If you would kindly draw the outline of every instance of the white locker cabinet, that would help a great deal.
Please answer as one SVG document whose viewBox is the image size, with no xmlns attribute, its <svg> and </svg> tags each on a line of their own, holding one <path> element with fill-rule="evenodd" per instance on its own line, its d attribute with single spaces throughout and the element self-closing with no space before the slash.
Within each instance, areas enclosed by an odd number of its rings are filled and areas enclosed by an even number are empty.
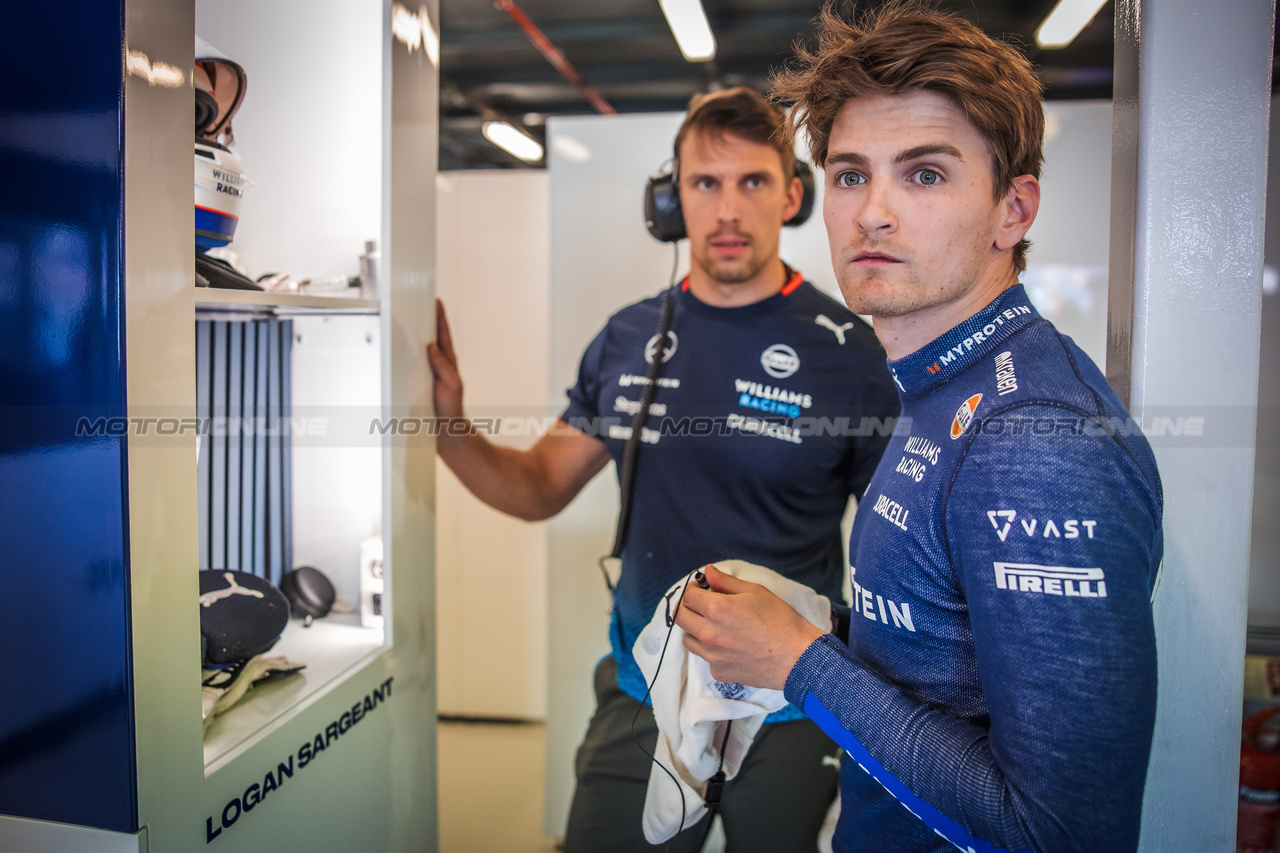
<svg viewBox="0 0 1280 853">
<path fill-rule="evenodd" d="M 434 446 L 427 430 L 405 434 L 384 424 L 430 416 L 430 379 L 423 351 L 433 332 L 438 69 L 406 25 L 433 30 L 438 8 L 431 2 L 409 11 L 386 0 L 251 3 L 244 0 L 124 0 L 105 4 L 74 0 L 55 9 L 27 3 L 7 16 L 3 65 L 14 85 L 0 99 L 0 170 L 16 192 L 0 204 L 0 293 L 6 342 L 0 349 L 0 406 L 10 427 L 0 432 L 0 506 L 6 510 L 0 566 L 0 618 L 8 648 L 0 666 L 13 714 L 0 715 L 0 849 L 29 851 L 424 850 L 436 849 Z M 308 665 L 301 675 L 265 687 L 201 735 L 198 576 L 201 552 L 195 430 L 157 427 L 196 419 L 196 320 L 269 317 L 292 320 L 292 413 L 303 427 L 293 435 L 284 475 L 292 497 L 293 560 L 322 568 L 356 612 L 290 626 L 275 650 Z M 382 251 L 378 294 L 362 299 L 196 289 L 192 263 L 192 38 L 196 32 L 247 69 L 248 92 L 236 122 L 237 149 L 251 181 L 232 248 L 254 273 L 287 269 L 298 279 L 354 273 L 366 239 Z M 361 543 L 380 534 L 384 547 L 384 627 L 359 626 Z"/>
</svg>

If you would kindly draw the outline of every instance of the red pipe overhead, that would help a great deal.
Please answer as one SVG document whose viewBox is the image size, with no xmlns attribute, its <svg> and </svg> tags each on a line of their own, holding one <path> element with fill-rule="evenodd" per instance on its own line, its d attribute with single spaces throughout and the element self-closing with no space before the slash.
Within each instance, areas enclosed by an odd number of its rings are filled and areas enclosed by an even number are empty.
<svg viewBox="0 0 1280 853">
<path fill-rule="evenodd" d="M 618 112 L 599 95 L 597 91 L 586 82 L 560 51 L 550 40 L 519 8 L 513 0 L 495 0 L 495 6 L 506 12 L 526 34 L 532 43 L 557 70 L 571 83 L 577 88 L 597 112 L 606 115 L 614 115 Z"/>
</svg>

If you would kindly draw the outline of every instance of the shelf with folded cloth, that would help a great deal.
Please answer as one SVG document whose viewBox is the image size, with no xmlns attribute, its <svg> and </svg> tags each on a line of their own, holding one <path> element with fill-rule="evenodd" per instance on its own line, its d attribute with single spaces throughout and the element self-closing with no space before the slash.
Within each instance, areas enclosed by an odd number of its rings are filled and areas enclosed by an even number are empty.
<svg viewBox="0 0 1280 853">
<path fill-rule="evenodd" d="M 264 735 L 284 724 L 298 711 L 326 692 L 329 687 L 343 683 L 342 676 L 359 667 L 386 650 L 383 628 L 360 627 L 358 614 L 333 614 L 304 627 L 302 620 L 291 619 L 277 643 L 265 655 L 271 657 L 283 657 L 306 667 L 298 673 L 255 687 L 229 711 L 214 718 L 204 738 L 203 751 L 206 777 L 221 768 Z"/>
</svg>

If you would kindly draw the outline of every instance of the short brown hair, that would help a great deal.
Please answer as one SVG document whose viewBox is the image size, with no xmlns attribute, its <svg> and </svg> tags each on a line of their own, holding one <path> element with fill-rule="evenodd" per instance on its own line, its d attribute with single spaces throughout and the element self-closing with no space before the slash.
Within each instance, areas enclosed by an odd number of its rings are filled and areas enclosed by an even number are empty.
<svg viewBox="0 0 1280 853">
<path fill-rule="evenodd" d="M 775 76 L 775 97 L 796 104 L 790 118 L 790 132 L 806 131 L 815 164 L 826 164 L 830 133 L 839 110 L 850 100 L 869 95 L 894 95 L 923 90 L 940 94 L 957 105 L 986 140 L 991 156 L 995 196 L 998 201 L 1010 188 L 1015 177 L 1028 174 L 1039 178 L 1043 155 L 1044 118 L 1041 85 L 1025 55 L 1012 45 L 990 37 L 971 23 L 912 0 L 894 0 L 854 21 L 843 20 L 831 2 L 823 8 L 818 24 L 818 47 L 813 50 L 798 46 L 799 63 Z M 1025 270 L 1028 242 L 1024 238 L 1013 250 L 1015 271 Z"/>
<path fill-rule="evenodd" d="M 781 158 L 784 177 L 794 177 L 794 141 L 786 126 L 786 117 L 783 111 L 757 92 L 747 87 L 739 86 L 720 91 L 695 95 L 690 101 L 686 116 L 675 138 L 674 152 L 678 161 L 682 143 L 691 131 L 707 130 L 717 137 L 727 132 L 753 142 L 769 145 L 778 151 Z"/>
</svg>

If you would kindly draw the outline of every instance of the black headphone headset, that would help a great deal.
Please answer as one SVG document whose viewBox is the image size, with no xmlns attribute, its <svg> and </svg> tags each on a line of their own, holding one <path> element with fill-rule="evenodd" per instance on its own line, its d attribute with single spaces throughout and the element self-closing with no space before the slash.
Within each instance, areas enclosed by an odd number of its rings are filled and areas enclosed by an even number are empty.
<svg viewBox="0 0 1280 853">
<path fill-rule="evenodd" d="M 687 234 L 679 196 L 678 180 L 674 164 L 669 164 L 660 171 L 650 176 L 646 184 L 644 199 L 644 212 L 647 229 L 654 238 L 662 242 L 673 243 L 685 238 Z M 797 213 L 783 224 L 793 227 L 804 224 L 812 213 L 815 201 L 815 189 L 813 171 L 806 162 L 796 159 L 794 165 L 794 175 L 801 180 L 803 191 L 801 204 Z"/>
</svg>

